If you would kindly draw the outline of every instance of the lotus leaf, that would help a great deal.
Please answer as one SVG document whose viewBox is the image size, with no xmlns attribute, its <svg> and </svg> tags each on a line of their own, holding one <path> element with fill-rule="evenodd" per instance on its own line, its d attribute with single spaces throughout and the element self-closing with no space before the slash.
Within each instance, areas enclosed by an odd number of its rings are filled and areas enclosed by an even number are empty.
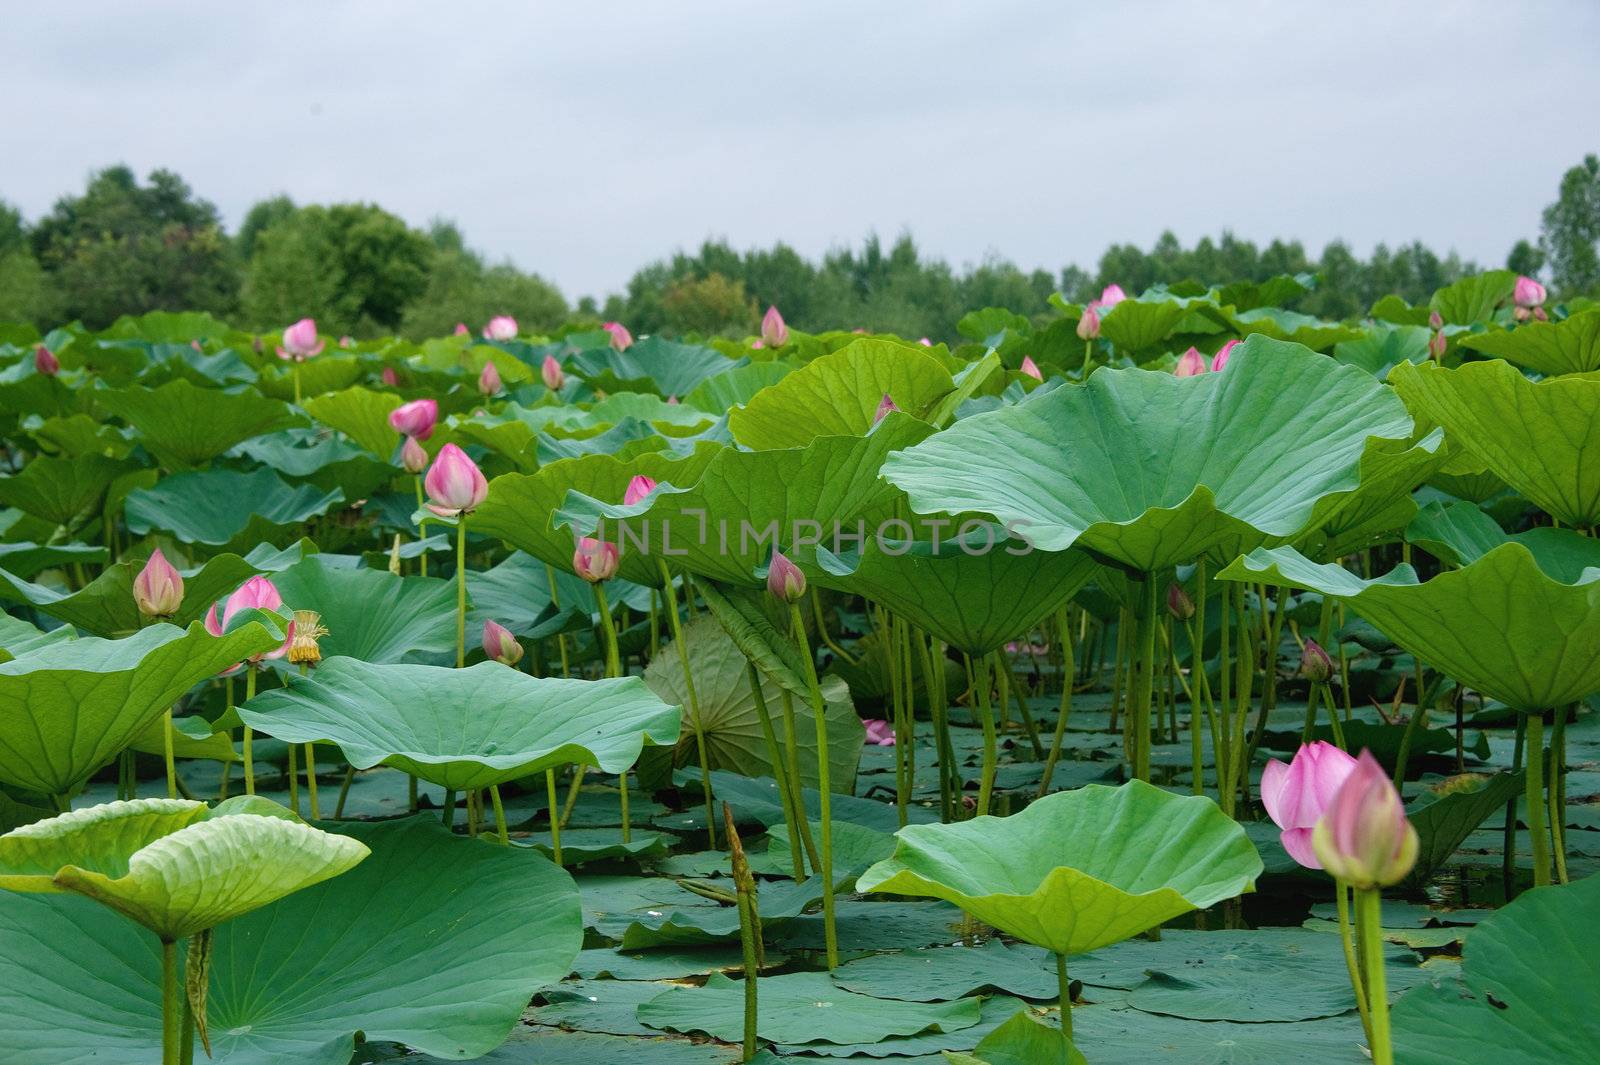
<svg viewBox="0 0 1600 1065">
<path fill-rule="evenodd" d="M 173 470 L 201 466 L 246 439 L 304 423 L 302 418 L 283 402 L 250 392 L 231 392 L 199 387 L 179 378 L 153 390 L 137 386 L 95 393 L 97 403 L 135 428 L 143 445 L 165 466 Z"/>
</svg>

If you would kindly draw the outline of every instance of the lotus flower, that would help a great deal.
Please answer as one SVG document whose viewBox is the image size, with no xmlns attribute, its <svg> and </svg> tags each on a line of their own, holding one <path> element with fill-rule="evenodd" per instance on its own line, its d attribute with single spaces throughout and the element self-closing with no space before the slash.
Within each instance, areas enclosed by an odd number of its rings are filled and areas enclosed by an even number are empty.
<svg viewBox="0 0 1600 1065">
<path fill-rule="evenodd" d="M 918 343 L 923 346 L 929 347 L 933 346 L 930 338 L 926 336 L 919 338 Z"/>
<path fill-rule="evenodd" d="M 1307 639 L 1304 644 L 1300 669 L 1301 675 L 1314 683 L 1326 683 L 1333 674 L 1334 668 L 1332 660 L 1325 649 L 1313 639 Z"/>
<path fill-rule="evenodd" d="M 470 335 L 470 331 L 464 322 L 457 322 L 454 328 L 454 335 L 461 336 L 465 336 Z"/>
<path fill-rule="evenodd" d="M 544 357 L 541 367 L 541 378 L 546 387 L 553 392 L 560 391 L 564 383 L 564 374 L 560 362 L 552 355 L 548 354 Z"/>
<path fill-rule="evenodd" d="M 1363 751 L 1322 812 L 1310 837 L 1316 858 L 1331 875 L 1359 890 L 1393 885 L 1406 877 L 1416 864 L 1420 837 L 1405 815 L 1401 799 L 1391 780 L 1368 750 Z"/>
<path fill-rule="evenodd" d="M 1196 612 L 1196 606 L 1192 599 L 1178 582 L 1174 581 L 1169 583 L 1166 595 L 1166 604 L 1170 614 L 1177 620 L 1181 622 L 1186 622 L 1193 618 Z"/>
<path fill-rule="evenodd" d="M 276 349 L 278 358 L 302 362 L 321 353 L 325 346 L 325 341 L 319 337 L 314 319 L 308 317 L 298 321 L 283 331 L 283 344 Z"/>
<path fill-rule="evenodd" d="M 619 322 L 612 321 L 602 323 L 602 327 L 610 336 L 610 344 L 616 351 L 624 351 L 633 344 L 634 338 L 628 329 Z"/>
<path fill-rule="evenodd" d="M 60 372 L 60 364 L 58 359 L 48 348 L 41 344 L 36 347 L 34 362 L 36 371 L 42 375 L 53 376 Z"/>
<path fill-rule="evenodd" d="M 510 630 L 489 618 L 484 624 L 482 638 L 482 645 L 487 657 L 509 666 L 515 666 L 523 656 L 524 650 Z"/>
<path fill-rule="evenodd" d="M 223 613 L 219 621 L 215 604 L 211 606 L 204 621 L 205 629 L 214 636 L 222 636 L 232 619 L 241 611 L 248 609 L 257 609 L 270 612 L 278 611 L 283 605 L 280 593 L 267 577 L 258 575 L 247 580 L 225 601 Z M 248 660 L 254 664 L 266 659 L 274 659 L 282 657 L 288 652 L 294 636 L 294 625 L 292 621 L 288 627 L 284 643 L 276 650 L 253 656 Z"/>
<path fill-rule="evenodd" d="M 620 559 L 618 548 L 615 544 L 590 537 L 583 537 L 578 540 L 573 557 L 573 569 L 578 576 L 591 583 L 600 583 L 613 577 L 617 571 Z"/>
<path fill-rule="evenodd" d="M 1436 310 L 1432 310 L 1429 315 L 1428 322 L 1428 327 L 1433 330 L 1442 330 L 1445 324 L 1441 314 Z"/>
<path fill-rule="evenodd" d="M 676 394 L 672 394 L 667 397 L 666 402 L 667 405 L 679 405 L 679 400 Z"/>
<path fill-rule="evenodd" d="M 788 329 L 783 318 L 775 306 L 769 306 L 762 320 L 761 327 L 761 339 L 767 347 L 780 347 L 788 341 Z"/>
<path fill-rule="evenodd" d="M 396 387 L 399 381 L 397 372 L 393 367 L 385 366 L 380 376 L 382 384 L 388 387 Z"/>
<path fill-rule="evenodd" d="M 458 446 L 448 442 L 440 451 L 424 478 L 424 488 L 429 498 L 428 509 L 441 516 L 453 517 L 468 513 L 477 508 L 487 496 L 487 482 L 477 464 Z"/>
<path fill-rule="evenodd" d="M 1039 381 L 1043 381 L 1042 373 L 1033 359 L 1029 356 L 1025 355 L 1020 366 L 1020 372 L 1024 375 Z"/>
<path fill-rule="evenodd" d="M 653 479 L 644 475 L 636 475 L 630 481 L 626 488 L 624 496 L 624 504 L 630 506 L 640 501 L 656 488 L 657 482 Z"/>
<path fill-rule="evenodd" d="M 1104 288 L 1098 301 L 1102 307 L 1110 308 L 1128 298 L 1125 292 L 1120 285 L 1113 283 Z"/>
<path fill-rule="evenodd" d="M 893 727 L 886 719 L 868 719 L 863 722 L 866 734 L 865 739 L 866 745 L 877 746 L 894 746 L 897 741 Z"/>
<path fill-rule="evenodd" d="M 1212 372 L 1220 372 L 1225 368 L 1235 348 L 1242 342 L 1238 339 L 1230 339 L 1215 353 L 1211 361 L 1210 368 Z"/>
<path fill-rule="evenodd" d="M 1178 360 L 1173 372 L 1176 377 L 1190 377 L 1208 372 L 1208 361 L 1196 348 L 1190 347 Z"/>
<path fill-rule="evenodd" d="M 900 410 L 888 393 L 884 393 L 882 398 L 876 409 L 873 420 L 873 424 L 875 425 L 882 421 L 889 413 Z"/>
<path fill-rule="evenodd" d="M 347 349 L 353 346 L 353 338 L 348 335 L 344 335 L 340 337 L 339 343 L 339 347 L 343 349 Z"/>
<path fill-rule="evenodd" d="M 169 617 L 176 613 L 181 605 L 184 593 L 184 584 L 181 574 L 166 560 L 159 548 L 153 552 L 133 583 L 133 594 L 135 603 L 141 614 L 147 617 Z"/>
<path fill-rule="evenodd" d="M 503 387 L 499 372 L 493 362 L 489 361 L 485 365 L 478 379 L 477 386 L 480 393 L 486 396 L 494 396 L 501 392 Z"/>
<path fill-rule="evenodd" d="M 1294 861 L 1307 868 L 1320 869 L 1323 865 L 1312 845 L 1313 830 L 1341 787 L 1356 767 L 1356 760 L 1332 744 L 1317 741 L 1301 746 L 1289 764 L 1276 759 L 1269 761 L 1263 772 L 1260 785 L 1260 797 L 1268 815 L 1281 830 L 1280 841 Z"/>
<path fill-rule="evenodd" d="M 769 567 L 767 578 L 767 588 L 772 595 L 782 601 L 789 603 L 796 603 L 804 596 L 807 589 L 807 583 L 804 573 L 780 551 L 774 549 Z"/>
<path fill-rule="evenodd" d="M 401 451 L 401 464 L 406 471 L 414 475 L 423 473 L 428 467 L 430 459 L 428 454 L 415 437 L 406 435 Z"/>
<path fill-rule="evenodd" d="M 1428 349 L 1430 357 L 1437 361 L 1443 358 L 1447 350 L 1448 341 L 1443 331 L 1435 331 L 1430 338 L 1428 344 Z"/>
<path fill-rule="evenodd" d="M 401 433 L 418 441 L 424 441 L 430 438 L 433 433 L 438 417 L 438 405 L 436 400 L 429 398 L 415 400 L 402 405 L 390 413 L 388 419 L 392 428 Z"/>
<path fill-rule="evenodd" d="M 1088 341 L 1098 338 L 1100 334 L 1100 318 L 1096 304 L 1092 303 L 1082 312 L 1076 327 L 1077 336 L 1083 340 Z"/>
<path fill-rule="evenodd" d="M 484 329 L 483 334 L 486 339 L 497 341 L 508 341 L 516 338 L 518 334 L 518 324 L 514 318 L 505 315 L 492 317 Z"/>
<path fill-rule="evenodd" d="M 1514 285 L 1513 298 L 1516 306 L 1530 310 L 1543 304 L 1547 297 L 1546 287 L 1533 278 L 1524 275 L 1518 277 Z"/>
</svg>

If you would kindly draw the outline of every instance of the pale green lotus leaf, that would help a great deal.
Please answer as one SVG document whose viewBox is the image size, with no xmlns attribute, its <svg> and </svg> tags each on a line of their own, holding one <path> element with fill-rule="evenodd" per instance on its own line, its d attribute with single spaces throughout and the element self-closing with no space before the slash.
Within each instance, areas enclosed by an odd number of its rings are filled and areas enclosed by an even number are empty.
<svg viewBox="0 0 1600 1065">
<path fill-rule="evenodd" d="M 1517 325 L 1514 329 L 1497 329 L 1484 333 L 1461 337 L 1461 345 L 1486 354 L 1500 357 L 1545 376 L 1600 371 L 1600 309 L 1579 312 L 1559 322 L 1531 321 Z"/>
<path fill-rule="evenodd" d="M 286 403 L 251 392 L 232 392 L 199 387 L 182 378 L 152 389 L 137 386 L 96 391 L 95 402 L 133 426 L 141 442 L 165 466 L 172 470 L 202 466 L 246 439 L 305 423 L 303 418 Z"/>
</svg>

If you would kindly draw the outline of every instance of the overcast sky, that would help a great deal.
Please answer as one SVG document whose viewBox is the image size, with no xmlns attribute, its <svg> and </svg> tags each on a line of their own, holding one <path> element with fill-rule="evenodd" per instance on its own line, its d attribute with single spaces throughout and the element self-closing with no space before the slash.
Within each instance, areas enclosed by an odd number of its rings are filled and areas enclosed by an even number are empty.
<svg viewBox="0 0 1600 1065">
<path fill-rule="evenodd" d="M 100 165 L 175 168 L 235 226 L 254 201 L 283 191 L 299 202 L 372 200 L 419 224 L 439 215 L 457 220 L 472 246 L 554 279 L 569 296 L 618 290 L 638 265 L 718 235 L 742 248 L 786 240 L 806 254 L 910 229 L 924 249 L 961 266 L 995 253 L 1027 266 L 1092 265 L 1109 242 L 1150 243 L 1166 227 L 1187 242 L 1228 228 L 1245 238 L 1299 237 L 1313 253 L 1338 236 L 1365 253 L 1375 242 L 1420 240 L 1497 266 L 1515 239 L 1532 235 L 1564 169 L 1600 147 L 1600 2 L 1147 0 L 1087 4 L 1033 0 L 818 0 L 758 3 L 459 0 L 223 4 L 144 1 L 6 4 L 5 61 L 0 68 L 0 194 L 35 219 Z"/>
</svg>

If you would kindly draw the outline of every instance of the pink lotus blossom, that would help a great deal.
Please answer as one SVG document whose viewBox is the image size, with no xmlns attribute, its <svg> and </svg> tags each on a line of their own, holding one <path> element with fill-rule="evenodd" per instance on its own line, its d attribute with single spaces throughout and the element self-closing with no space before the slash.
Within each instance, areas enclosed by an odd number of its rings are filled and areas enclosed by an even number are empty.
<svg viewBox="0 0 1600 1065">
<path fill-rule="evenodd" d="M 353 347 L 353 338 L 348 335 L 344 335 L 340 337 L 339 344 L 339 348 L 346 349 Z"/>
<path fill-rule="evenodd" d="M 888 393 L 884 393 L 882 398 L 874 413 L 873 424 L 875 425 L 882 421 L 889 413 L 900 410 Z"/>
<path fill-rule="evenodd" d="M 1208 363 L 1205 357 L 1195 347 L 1190 347 L 1178 360 L 1173 372 L 1176 377 L 1191 377 L 1208 372 Z"/>
<path fill-rule="evenodd" d="M 1227 364 L 1234 350 L 1242 342 L 1238 339 L 1230 339 L 1216 352 L 1211 361 L 1210 368 L 1212 372 L 1221 372 Z"/>
<path fill-rule="evenodd" d="M 642 500 L 657 487 L 657 481 L 645 475 L 636 475 L 630 481 L 626 488 L 624 496 L 624 504 L 632 506 Z"/>
<path fill-rule="evenodd" d="M 169 617 L 176 613 L 182 604 L 184 592 L 184 582 L 182 576 L 166 559 L 158 547 L 152 554 L 133 582 L 133 596 L 137 607 L 141 614 L 147 617 Z"/>
<path fill-rule="evenodd" d="M 788 603 L 796 603 L 805 595 L 807 588 L 807 580 L 800 568 L 781 552 L 775 549 L 772 554 L 767 577 L 767 589 L 775 598 Z"/>
<path fill-rule="evenodd" d="M 1120 285 L 1113 283 L 1104 288 L 1097 302 L 1103 307 L 1110 308 L 1128 298 L 1125 292 Z"/>
<path fill-rule="evenodd" d="M 478 378 L 477 385 L 479 392 L 486 396 L 493 396 L 499 394 L 503 387 L 499 372 L 493 362 L 489 361 L 485 365 Z"/>
<path fill-rule="evenodd" d="M 510 630 L 491 619 L 484 622 L 482 637 L 482 646 L 487 657 L 509 666 L 515 666 L 523 656 L 524 650 Z"/>
<path fill-rule="evenodd" d="M 470 335 L 470 331 L 466 324 L 458 321 L 455 326 L 453 333 L 458 336 L 466 336 Z"/>
<path fill-rule="evenodd" d="M 401 464 L 406 471 L 414 475 L 423 473 L 428 467 L 430 459 L 428 454 L 415 437 L 406 435 L 401 450 Z"/>
<path fill-rule="evenodd" d="M 483 331 L 483 336 L 487 339 L 495 341 L 508 341 L 516 338 L 519 332 L 518 325 L 515 319 L 509 316 L 502 315 L 491 318 Z"/>
<path fill-rule="evenodd" d="M 279 358 L 298 362 L 302 362 L 321 353 L 325 346 L 325 341 L 319 337 L 315 321 L 308 317 L 298 321 L 283 331 L 283 344 L 276 349 Z"/>
<path fill-rule="evenodd" d="M 59 373 L 61 367 L 58 359 L 48 348 L 41 344 L 36 347 L 34 361 L 36 371 L 40 374 L 48 376 L 53 376 Z"/>
<path fill-rule="evenodd" d="M 1404 879 L 1415 866 L 1419 849 L 1419 836 L 1408 820 L 1398 791 L 1371 753 L 1365 749 L 1327 804 L 1312 832 L 1311 843 L 1316 857 L 1331 876 L 1360 890 L 1392 885 Z"/>
<path fill-rule="evenodd" d="M 477 465 L 457 444 L 447 442 L 441 450 L 424 478 L 424 488 L 429 498 L 428 509 L 441 516 L 453 517 L 468 513 L 477 508 L 487 496 L 487 481 Z"/>
<path fill-rule="evenodd" d="M 1543 304 L 1547 297 L 1546 287 L 1533 278 L 1524 275 L 1518 277 L 1514 285 L 1513 298 L 1516 306 L 1530 310 Z"/>
<path fill-rule="evenodd" d="M 392 428 L 399 432 L 419 441 L 424 441 L 430 438 L 434 431 L 438 416 L 438 402 L 430 397 L 407 402 L 389 413 L 388 420 Z"/>
<path fill-rule="evenodd" d="M 868 719 L 863 722 L 866 732 L 865 741 L 866 745 L 877 746 L 894 746 L 896 742 L 896 736 L 893 726 L 885 719 Z"/>
<path fill-rule="evenodd" d="M 918 343 L 923 346 L 929 347 L 933 346 L 931 339 L 925 336 L 918 339 Z"/>
<path fill-rule="evenodd" d="M 628 329 L 619 322 L 612 321 L 602 323 L 602 329 L 609 334 L 611 347 L 618 351 L 624 351 L 633 344 L 634 338 Z"/>
<path fill-rule="evenodd" d="M 1021 363 L 1020 372 L 1024 375 L 1039 381 L 1043 381 L 1042 373 L 1033 359 L 1029 356 L 1025 355 Z"/>
<path fill-rule="evenodd" d="M 583 537 L 578 540 L 574 553 L 572 563 L 574 571 L 578 576 L 591 583 L 598 583 L 608 580 L 616 574 L 620 561 L 619 550 L 615 544 L 590 537 Z"/>
<path fill-rule="evenodd" d="M 553 392 L 560 391 L 564 383 L 564 373 L 560 363 L 552 354 L 548 354 L 544 357 L 541 367 L 541 378 L 546 387 Z"/>
<path fill-rule="evenodd" d="M 268 577 L 257 575 L 248 579 L 226 600 L 223 613 L 219 621 L 215 604 L 211 606 L 204 621 L 205 629 L 214 636 L 222 636 L 233 618 L 242 611 L 249 609 L 276 612 L 284 605 L 280 594 Z M 292 620 L 287 627 L 283 644 L 275 650 L 252 656 L 248 660 L 253 664 L 259 664 L 262 660 L 282 658 L 288 651 L 295 631 Z M 225 672 L 238 667 L 236 663 Z"/>
<path fill-rule="evenodd" d="M 397 371 L 392 367 L 385 366 L 380 377 L 382 383 L 388 387 L 396 387 L 399 381 Z"/>
<path fill-rule="evenodd" d="M 769 306 L 762 320 L 761 327 L 761 338 L 767 347 L 780 347 L 788 341 L 789 332 L 782 316 L 775 306 Z"/>
<path fill-rule="evenodd" d="M 1260 785 L 1260 797 L 1268 815 L 1281 830 L 1281 841 L 1285 849 L 1296 862 L 1307 868 L 1317 869 L 1323 867 L 1312 847 L 1312 832 L 1341 786 L 1356 767 L 1356 759 L 1324 740 L 1301 746 L 1289 764 L 1276 759 L 1269 761 L 1263 772 Z"/>
<path fill-rule="evenodd" d="M 1436 361 L 1442 359 L 1447 350 L 1448 342 L 1446 335 L 1441 331 L 1435 331 L 1430 338 L 1428 344 L 1429 356 Z"/>
<path fill-rule="evenodd" d="M 1083 310 L 1076 327 L 1076 335 L 1083 340 L 1088 341 L 1098 338 L 1100 334 L 1101 322 L 1097 304 L 1091 303 Z"/>
</svg>

